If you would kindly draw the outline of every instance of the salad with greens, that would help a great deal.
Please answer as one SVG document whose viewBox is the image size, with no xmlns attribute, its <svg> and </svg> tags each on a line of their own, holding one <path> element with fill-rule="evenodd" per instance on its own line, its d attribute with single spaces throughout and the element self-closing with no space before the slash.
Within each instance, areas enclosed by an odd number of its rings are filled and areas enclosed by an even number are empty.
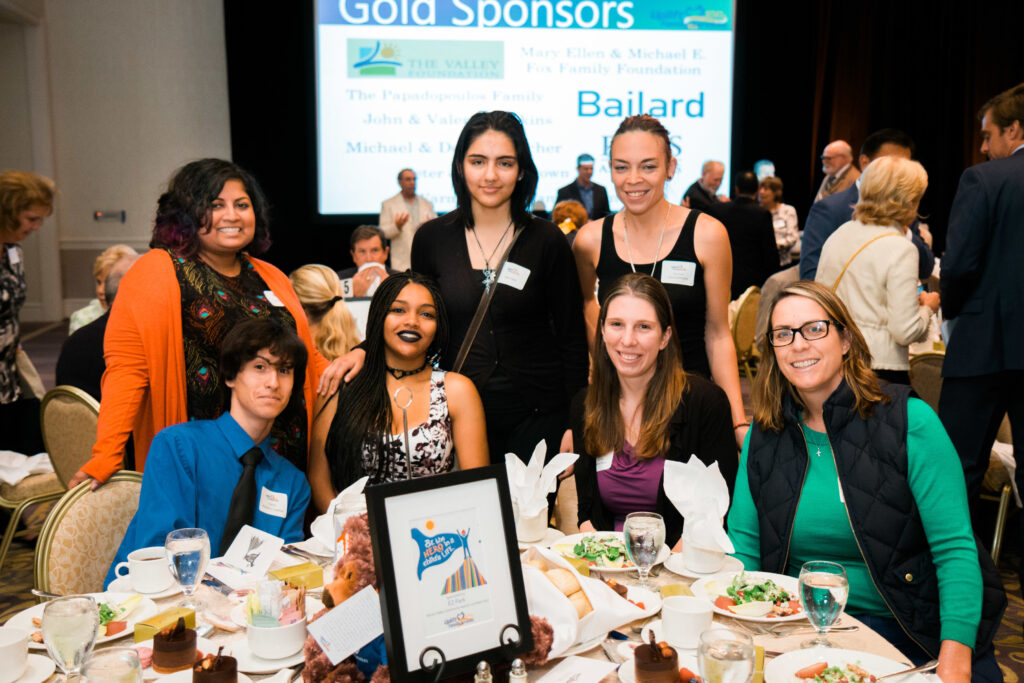
<svg viewBox="0 0 1024 683">
<path fill-rule="evenodd" d="M 571 552 L 566 552 L 567 555 L 580 559 L 585 559 L 591 566 L 611 568 L 630 568 L 635 565 L 628 559 L 622 538 L 615 536 L 608 536 L 588 535 L 581 538 L 575 545 L 571 546 Z M 570 548 L 566 544 L 565 549 Z"/>
<path fill-rule="evenodd" d="M 769 578 L 758 582 L 747 578 L 744 571 L 734 576 L 731 585 L 726 588 L 726 594 L 738 604 L 743 604 L 751 602 L 767 602 L 778 603 L 790 601 L 793 597 Z"/>
<path fill-rule="evenodd" d="M 836 665 L 830 666 L 825 662 L 820 662 L 804 668 L 794 673 L 794 681 L 798 683 L 806 683 L 806 681 L 812 681 L 824 683 L 870 683 L 876 680 L 876 677 L 857 665 L 848 663 L 844 665 Z"/>
</svg>

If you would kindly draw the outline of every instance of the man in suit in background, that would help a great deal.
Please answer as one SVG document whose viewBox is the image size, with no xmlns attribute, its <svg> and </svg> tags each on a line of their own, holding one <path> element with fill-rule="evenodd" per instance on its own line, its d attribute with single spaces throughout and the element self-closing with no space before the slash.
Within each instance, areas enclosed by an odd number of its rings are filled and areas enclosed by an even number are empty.
<svg viewBox="0 0 1024 683">
<path fill-rule="evenodd" d="M 963 173 L 951 209 L 945 253 L 941 263 L 942 314 L 953 323 L 942 372 L 943 379 L 938 413 L 963 463 L 970 502 L 975 503 L 990 459 L 990 450 L 1002 418 L 1008 413 L 1014 437 L 1019 440 L 1024 433 L 1024 280 L 1020 269 L 1024 259 L 1024 82 L 988 101 L 979 111 L 983 141 L 980 149 L 991 161 L 970 167 Z M 1018 461 L 1015 476 L 1018 487 L 1024 491 L 1024 462 Z"/>
<path fill-rule="evenodd" d="M 859 183 L 859 179 L 845 190 L 812 204 L 804 228 L 799 266 L 800 279 L 814 280 L 822 247 L 830 235 L 843 224 L 852 219 L 853 207 L 859 200 Z M 914 143 L 906 133 L 895 129 L 883 129 L 870 134 L 862 144 L 859 160 L 860 166 L 863 170 L 877 157 L 893 155 L 909 159 L 913 157 Z M 925 281 L 932 273 L 934 266 L 934 255 L 921 236 L 918 222 L 916 219 L 910 227 L 911 240 L 918 249 L 919 260 L 918 277 Z"/>
<path fill-rule="evenodd" d="M 860 170 L 853 165 L 852 148 L 845 140 L 835 140 L 825 147 L 821 157 L 823 171 L 825 176 L 815 198 L 815 202 L 843 191 L 851 186 L 860 177 Z"/>
<path fill-rule="evenodd" d="M 586 208 L 589 219 L 593 220 L 605 217 L 610 213 L 607 191 L 604 187 L 591 181 L 594 169 L 594 158 L 589 154 L 584 153 L 577 158 L 577 179 L 558 190 L 555 204 L 568 200 L 574 200 L 580 202 Z"/>
<path fill-rule="evenodd" d="M 759 185 L 756 175 L 751 171 L 744 171 L 737 176 L 735 184 L 735 198 L 730 202 L 717 202 L 708 213 L 723 222 L 728 234 L 732 253 L 731 299 L 735 300 L 750 286 L 761 287 L 765 282 L 779 267 L 778 250 L 776 245 L 771 213 L 760 206 L 756 198 Z"/>
<path fill-rule="evenodd" d="M 690 186 L 684 194 L 681 204 L 689 208 L 707 212 L 714 206 L 720 203 L 729 201 L 728 197 L 720 196 L 716 194 L 724 179 L 724 164 L 715 160 L 708 160 L 703 164 L 701 177 Z"/>
</svg>

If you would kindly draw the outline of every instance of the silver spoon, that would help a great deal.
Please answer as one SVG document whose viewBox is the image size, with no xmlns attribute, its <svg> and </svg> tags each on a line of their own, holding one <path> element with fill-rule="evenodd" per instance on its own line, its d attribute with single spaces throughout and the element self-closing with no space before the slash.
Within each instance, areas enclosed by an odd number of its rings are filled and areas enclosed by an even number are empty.
<svg viewBox="0 0 1024 683">
<path fill-rule="evenodd" d="M 875 681 L 902 676 L 913 673 L 931 671 L 937 668 L 939 664 L 938 659 L 934 659 L 920 666 L 905 670 L 876 677 Z"/>
<path fill-rule="evenodd" d="M 44 591 L 34 588 L 29 591 L 35 596 L 46 599 L 55 599 L 64 597 L 60 595 L 55 593 Z"/>
</svg>

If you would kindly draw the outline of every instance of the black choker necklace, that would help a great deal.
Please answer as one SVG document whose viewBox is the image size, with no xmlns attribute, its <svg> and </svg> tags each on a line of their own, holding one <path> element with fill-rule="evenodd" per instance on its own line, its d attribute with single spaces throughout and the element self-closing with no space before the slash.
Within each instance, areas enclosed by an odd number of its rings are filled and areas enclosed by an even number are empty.
<svg viewBox="0 0 1024 683">
<path fill-rule="evenodd" d="M 421 366 L 413 370 L 405 370 L 391 367 L 386 365 L 386 370 L 396 379 L 400 379 L 417 374 L 426 368 L 429 363 L 425 360 Z"/>
</svg>

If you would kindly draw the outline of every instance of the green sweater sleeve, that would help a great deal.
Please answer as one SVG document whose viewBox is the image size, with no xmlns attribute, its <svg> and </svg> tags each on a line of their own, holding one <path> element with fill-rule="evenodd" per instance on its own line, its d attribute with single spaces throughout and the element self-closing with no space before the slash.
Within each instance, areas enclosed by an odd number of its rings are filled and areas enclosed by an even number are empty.
<svg viewBox="0 0 1024 683">
<path fill-rule="evenodd" d="M 965 484 L 961 462 L 938 417 L 924 401 L 912 397 L 908 402 L 908 475 L 910 487 L 916 501 L 936 567 L 940 601 L 941 639 L 956 641 L 974 648 L 981 613 L 982 591 L 982 578 L 969 514 Z"/>
<path fill-rule="evenodd" d="M 759 523 L 757 511 L 750 492 L 747 473 L 747 461 L 751 430 L 748 430 L 742 449 L 732 503 L 727 518 L 729 536 L 735 548 L 734 556 L 741 560 L 746 570 L 754 571 L 760 569 Z"/>
</svg>

